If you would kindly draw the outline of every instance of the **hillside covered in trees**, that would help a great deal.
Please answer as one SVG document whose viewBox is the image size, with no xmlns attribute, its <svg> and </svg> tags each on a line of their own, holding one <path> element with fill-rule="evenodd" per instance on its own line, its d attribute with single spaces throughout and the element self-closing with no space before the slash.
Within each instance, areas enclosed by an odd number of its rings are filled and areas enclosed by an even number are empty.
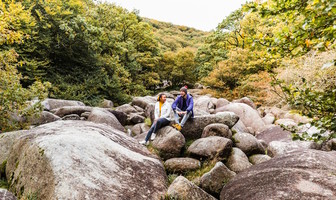
<svg viewBox="0 0 336 200">
<path fill-rule="evenodd" d="M 335 67 L 336 1 L 300 0 L 281 1 L 269 0 L 263 3 L 255 2 L 246 4 L 226 17 L 213 32 L 207 33 L 183 26 L 178 26 L 152 19 L 141 18 L 138 14 L 112 4 L 100 3 L 89 0 L 58 1 L 50 0 L 24 1 L 4 0 L 0 2 L 0 115 L 1 130 L 10 130 L 24 126 L 8 122 L 14 113 L 28 118 L 42 108 L 28 105 L 26 100 L 41 99 L 46 97 L 79 100 L 91 105 L 99 105 L 103 99 L 108 99 L 117 104 L 129 102 L 132 96 L 140 96 L 154 93 L 167 82 L 170 88 L 177 88 L 185 84 L 192 86 L 198 82 L 208 87 L 204 92 L 231 100 L 237 98 L 248 96 L 258 104 L 275 105 L 290 105 L 299 112 L 323 121 L 319 126 L 329 130 L 335 130 L 335 88 L 336 72 Z"/>
</svg>

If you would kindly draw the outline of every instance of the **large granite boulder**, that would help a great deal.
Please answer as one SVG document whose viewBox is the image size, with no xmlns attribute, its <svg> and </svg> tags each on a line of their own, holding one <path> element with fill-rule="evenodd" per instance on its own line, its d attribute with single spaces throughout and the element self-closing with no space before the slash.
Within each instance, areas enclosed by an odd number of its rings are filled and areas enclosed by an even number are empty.
<svg viewBox="0 0 336 200">
<path fill-rule="evenodd" d="M 251 127 L 254 133 L 255 134 L 261 131 L 265 125 L 264 121 L 262 119 L 259 114 L 257 110 L 254 109 L 250 106 L 244 103 L 231 103 L 219 109 L 216 109 L 216 112 L 221 112 L 226 111 L 233 112 L 237 115 L 238 115 L 240 120 L 242 120 L 243 124 L 247 127 Z"/>
<path fill-rule="evenodd" d="M 0 200 L 15 200 L 17 199 L 12 193 L 5 189 L 0 188 Z"/>
<path fill-rule="evenodd" d="M 301 199 L 305 200 L 316 199 L 335 199 L 336 195 L 336 178 L 335 174 L 336 168 L 336 152 L 326 152 L 315 150 L 301 150 L 277 157 L 265 162 L 258 164 L 239 174 L 225 186 L 222 190 L 220 197 L 221 200 L 239 200 L 243 199 L 256 200 L 267 200 L 271 199 L 288 200 L 294 200 Z"/>
<path fill-rule="evenodd" d="M 178 157 L 181 153 L 183 147 L 184 147 L 185 143 L 185 139 L 183 135 L 178 131 L 170 126 L 166 126 L 158 130 L 157 135 L 152 144 L 154 148 L 156 148 L 159 152 L 160 156 L 164 159 L 170 159 L 168 158 Z"/>
<path fill-rule="evenodd" d="M 179 157 L 181 158 L 173 158 L 166 160 L 164 164 L 167 171 L 174 173 L 183 173 L 189 171 L 195 170 L 200 168 L 201 166 L 201 165 L 200 161 L 192 158 L 185 158 Z"/>
<path fill-rule="evenodd" d="M 207 193 L 184 177 L 182 176 L 178 176 L 169 187 L 168 190 L 167 195 L 172 199 L 179 199 L 198 200 L 215 200 L 217 199 Z"/>
<path fill-rule="evenodd" d="M 167 178 L 162 163 L 145 148 L 132 138 L 126 135 L 122 132 L 109 126 L 86 121 L 57 121 L 37 127 L 28 131 L 14 143 L 7 161 L 6 174 L 9 181 L 11 191 L 20 198 L 30 193 L 36 193 L 38 199 L 151 199 L 160 199 L 165 193 L 167 189 Z"/>
<path fill-rule="evenodd" d="M 207 125 L 217 123 L 221 123 L 226 125 L 230 128 L 235 125 L 239 118 L 238 116 L 231 112 L 223 112 L 212 115 L 197 116 L 192 119 L 189 119 L 181 131 L 184 136 L 188 139 L 197 139 L 201 137 L 203 130 Z"/>
<path fill-rule="evenodd" d="M 230 155 L 226 163 L 226 167 L 227 165 L 229 169 L 237 173 L 238 173 L 252 166 L 251 162 L 250 164 L 248 158 L 244 153 L 244 152 L 239 149 L 240 148 L 233 147 Z"/>
<path fill-rule="evenodd" d="M 198 139 L 191 144 L 187 150 L 187 152 L 191 155 L 196 157 L 213 159 L 214 158 L 223 159 L 227 158 L 231 151 L 232 147 L 232 141 L 229 139 L 223 137 L 215 136 L 209 136 L 211 137 L 202 138 Z"/>
<path fill-rule="evenodd" d="M 94 108 L 90 114 L 87 120 L 92 122 L 106 124 L 116 129 L 121 131 L 125 131 L 125 129 L 120 123 L 114 115 L 108 111 L 100 108 Z"/>
<path fill-rule="evenodd" d="M 255 154 L 264 154 L 265 152 L 265 150 L 262 144 L 252 135 L 248 133 L 235 133 L 232 138 L 236 146 L 244 152 L 247 156 Z"/>
<path fill-rule="evenodd" d="M 197 101 L 196 99 L 194 103 L 194 108 L 199 110 L 206 111 L 204 112 L 210 113 L 211 108 L 212 109 L 215 109 L 215 105 L 214 105 L 212 100 L 211 97 L 207 96 L 202 96 L 198 98 L 197 97 Z"/>
<path fill-rule="evenodd" d="M 154 103 L 155 104 L 157 100 L 156 99 L 155 97 L 147 96 L 143 97 L 134 97 L 131 104 L 134 105 L 138 106 L 144 109 L 150 104 Z"/>
<path fill-rule="evenodd" d="M 200 182 L 200 187 L 207 192 L 215 196 L 216 197 L 218 197 L 224 185 L 228 183 L 236 174 L 236 173 L 230 170 L 221 162 L 217 162 L 215 166 L 208 172 L 202 175 Z"/>
<path fill-rule="evenodd" d="M 250 164 L 251 162 L 253 165 L 257 164 L 270 160 L 271 158 L 270 156 L 261 154 L 256 154 L 249 157 Z"/>
<path fill-rule="evenodd" d="M 12 147 L 18 138 L 21 138 L 19 137 L 28 133 L 28 131 L 24 130 L 19 130 L 21 131 L 17 131 L 2 133 L 0 135 L 0 165 L 6 161 L 7 160 L 10 153 Z"/>
<path fill-rule="evenodd" d="M 83 102 L 71 100 L 67 100 L 55 99 L 48 98 L 44 100 L 41 103 L 44 108 L 44 110 L 52 110 L 63 107 L 68 106 L 85 106 L 85 104 Z"/>
<path fill-rule="evenodd" d="M 216 124 L 211 124 L 205 127 L 202 134 L 201 138 L 212 136 L 219 136 L 224 137 L 230 139 L 231 139 L 232 135 L 232 133 L 228 126 L 224 124 L 214 123 Z"/>
<path fill-rule="evenodd" d="M 231 103 L 227 100 L 223 98 L 219 98 L 217 101 L 216 108 L 217 109 L 225 106 Z"/>
<path fill-rule="evenodd" d="M 270 142 L 267 148 L 267 154 L 272 157 L 289 153 L 294 151 L 306 149 L 319 149 L 320 147 L 321 146 L 316 143 L 311 141 L 292 141 L 288 142 L 284 141 L 274 141 Z"/>
</svg>

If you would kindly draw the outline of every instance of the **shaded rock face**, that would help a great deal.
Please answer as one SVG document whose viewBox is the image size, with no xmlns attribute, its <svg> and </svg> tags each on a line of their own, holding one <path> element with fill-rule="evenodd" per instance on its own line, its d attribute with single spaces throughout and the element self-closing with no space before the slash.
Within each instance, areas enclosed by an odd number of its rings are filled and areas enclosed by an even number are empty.
<svg viewBox="0 0 336 200">
<path fill-rule="evenodd" d="M 177 172 L 178 173 L 186 172 L 191 170 L 195 170 L 201 167 L 201 165 L 200 161 L 192 158 L 172 158 L 167 160 L 166 160 L 164 164 L 167 171 L 169 171 L 173 173 Z"/>
<path fill-rule="evenodd" d="M 329 151 L 336 150 L 336 138 L 334 138 L 332 139 L 327 142 L 326 143 L 323 147 L 322 149 L 326 151 Z"/>
<path fill-rule="evenodd" d="M 230 170 L 221 162 L 217 162 L 215 166 L 208 172 L 204 174 L 201 178 L 200 183 L 200 187 L 206 191 L 207 192 L 215 196 L 215 197 L 219 197 L 219 195 L 224 185 L 230 181 L 236 174 L 236 173 Z"/>
<path fill-rule="evenodd" d="M 0 187 L 0 199 L 3 200 L 15 200 L 17 199 L 12 193 L 5 189 L 1 189 Z"/>
<path fill-rule="evenodd" d="M 242 120 L 243 124 L 247 127 L 251 127 L 255 134 L 256 133 L 257 133 L 261 131 L 261 130 L 265 125 L 264 121 L 262 119 L 259 114 L 257 110 L 254 109 L 248 105 L 243 103 L 231 103 L 219 109 L 216 109 L 216 112 L 221 112 L 226 111 L 233 112 L 237 115 L 238 115 L 240 120 Z"/>
<path fill-rule="evenodd" d="M 274 125 L 264 130 L 258 134 L 256 136 L 257 139 L 260 139 L 264 141 L 268 144 L 273 141 L 288 141 L 288 142 L 292 141 L 291 137 L 291 133 L 290 132 L 285 130 L 279 126 L 278 125 Z"/>
<path fill-rule="evenodd" d="M 208 158 L 212 159 L 216 157 L 220 159 L 225 159 L 229 155 L 232 148 L 232 141 L 229 139 L 217 136 L 209 136 L 211 137 L 201 138 L 193 142 L 189 147 L 187 151 L 193 156 L 198 157 Z"/>
<path fill-rule="evenodd" d="M 85 106 L 85 104 L 79 101 L 68 100 L 54 99 L 52 99 L 48 98 L 41 102 L 45 110 L 51 110 L 56 109 L 67 106 Z"/>
<path fill-rule="evenodd" d="M 230 128 L 235 125 L 235 123 L 239 120 L 238 116 L 231 112 L 221 112 L 223 113 L 218 113 L 213 115 L 197 116 L 192 119 L 189 119 L 184 126 L 181 131 L 184 136 L 189 139 L 196 139 L 201 137 L 203 130 L 207 125 L 217 123 L 225 124 L 226 125 Z"/>
<path fill-rule="evenodd" d="M 231 131 L 227 125 L 223 124 L 215 123 L 216 124 L 211 124 L 205 127 L 202 134 L 202 138 L 210 136 L 219 136 L 224 137 L 230 139 L 231 139 L 232 135 Z"/>
<path fill-rule="evenodd" d="M 118 130 L 123 131 L 124 131 L 124 127 L 120 124 L 116 117 L 111 113 L 103 109 L 98 108 L 94 108 L 90 114 L 88 118 L 88 121 L 91 121 L 97 123 L 106 124 Z"/>
<path fill-rule="evenodd" d="M 262 144 L 252 135 L 248 133 L 237 133 L 232 137 L 235 144 L 236 146 L 243 151 L 246 155 L 259 154 L 264 154 L 265 152 L 265 150 Z"/>
<path fill-rule="evenodd" d="M 39 118 L 33 120 L 32 124 L 37 125 L 45 124 L 47 123 L 56 121 L 62 119 L 59 116 L 55 115 L 52 113 L 46 111 L 42 111 L 42 112 Z"/>
<path fill-rule="evenodd" d="M 230 155 L 227 161 L 226 166 L 228 166 L 229 169 L 237 173 L 238 173 L 252 166 L 251 162 L 250 164 L 248 158 L 244 153 L 244 152 L 239 149 L 240 148 L 233 147 Z"/>
<path fill-rule="evenodd" d="M 124 127 L 127 123 L 127 114 L 126 114 L 122 112 L 110 109 L 106 109 L 113 114 Z"/>
<path fill-rule="evenodd" d="M 80 116 L 76 114 L 69 114 L 71 115 L 67 115 L 63 117 L 62 116 L 62 120 L 80 120 Z"/>
<path fill-rule="evenodd" d="M 131 113 L 130 115 L 130 119 L 129 117 L 131 123 L 135 124 L 144 122 L 145 118 L 146 117 L 144 117 L 139 114 L 135 113 Z"/>
<path fill-rule="evenodd" d="M 152 144 L 159 152 L 160 156 L 164 159 L 167 159 L 179 156 L 185 144 L 185 139 L 183 135 L 178 131 L 170 126 L 167 126 L 162 128 L 156 133 L 157 135 Z"/>
<path fill-rule="evenodd" d="M 135 140 L 121 132 L 109 126 L 85 121 L 58 121 L 37 127 L 28 131 L 25 135 L 20 137 L 13 146 L 7 162 L 6 175 L 10 183 L 10 191 L 14 191 L 19 197 L 24 196 L 29 192 L 37 192 L 38 199 L 159 199 L 163 196 L 167 189 L 167 178 L 162 164 L 144 147 Z"/>
<path fill-rule="evenodd" d="M 227 199 L 234 200 L 243 199 L 256 200 L 283 199 L 290 200 L 305 199 L 303 200 L 318 199 L 335 199 L 336 193 L 336 177 L 335 173 L 336 169 L 336 152 L 326 152 L 314 150 L 306 150 L 302 151 L 298 151 L 285 155 L 274 158 L 268 161 L 252 167 L 249 169 L 239 174 L 223 188 L 220 197 L 221 200 Z"/>
<path fill-rule="evenodd" d="M 169 187 L 168 190 L 167 194 L 172 198 L 179 199 L 198 200 L 202 199 L 203 200 L 215 200 L 217 199 L 207 193 L 197 186 L 182 176 L 178 176 Z"/>
<path fill-rule="evenodd" d="M 262 163 L 263 162 L 270 160 L 271 158 L 270 156 L 261 154 L 256 154 L 249 157 L 250 164 L 251 162 L 253 165 Z"/>
</svg>

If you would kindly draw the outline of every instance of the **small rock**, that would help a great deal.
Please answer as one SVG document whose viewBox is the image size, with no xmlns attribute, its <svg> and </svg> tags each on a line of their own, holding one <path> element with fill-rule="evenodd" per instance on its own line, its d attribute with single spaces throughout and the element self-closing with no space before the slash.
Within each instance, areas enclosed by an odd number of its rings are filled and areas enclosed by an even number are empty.
<svg viewBox="0 0 336 200">
<path fill-rule="evenodd" d="M 38 119 L 34 119 L 32 123 L 34 125 L 40 125 L 48 123 L 62 119 L 59 116 L 55 115 L 52 113 L 45 111 L 43 111 Z"/>
<path fill-rule="evenodd" d="M 322 148 L 322 150 L 327 151 L 329 151 L 336 150 L 336 138 L 334 138 L 330 140 L 326 142 L 326 143 Z"/>
<path fill-rule="evenodd" d="M 231 101 L 234 103 L 243 103 L 248 105 L 254 109 L 256 109 L 256 107 L 254 103 L 251 99 L 247 97 L 243 97 L 243 98 L 237 100 Z"/>
<path fill-rule="evenodd" d="M 84 106 L 67 106 L 63 107 L 55 109 L 53 113 L 58 116 L 60 117 L 64 117 L 65 115 L 76 114 L 80 116 L 82 113 L 87 112 L 91 112 L 93 108 L 92 107 Z"/>
<path fill-rule="evenodd" d="M 170 198 L 179 199 L 198 200 L 215 200 L 217 199 L 207 193 L 197 186 L 184 177 L 182 176 L 178 176 L 169 187 L 167 193 Z"/>
<path fill-rule="evenodd" d="M 217 109 L 225 106 L 231 103 L 227 100 L 223 98 L 219 98 L 217 101 L 216 108 Z"/>
<path fill-rule="evenodd" d="M 271 156 L 260 154 L 256 154 L 249 157 L 250 164 L 251 162 L 254 165 L 267 161 L 273 158 L 269 157 Z"/>
<path fill-rule="evenodd" d="M 67 106 L 73 107 L 71 106 L 85 106 L 85 104 L 79 101 L 68 100 L 56 99 L 55 99 L 48 98 L 41 102 L 42 106 L 43 104 L 44 109 L 48 111 L 56 109 Z"/>
<path fill-rule="evenodd" d="M 132 122 L 134 124 L 143 123 L 145 119 L 146 118 L 137 113 L 131 113 L 130 116 L 130 122 Z"/>
<path fill-rule="evenodd" d="M 273 124 L 273 123 L 275 120 L 275 116 L 271 113 L 267 113 L 262 119 L 265 123 L 267 125 Z"/>
<path fill-rule="evenodd" d="M 150 127 L 148 126 L 144 123 L 140 123 L 135 125 L 131 128 L 132 137 L 133 136 L 140 135 L 142 133 L 147 133 L 150 128 Z"/>
<path fill-rule="evenodd" d="M 80 116 L 86 118 L 88 118 L 91 112 L 85 112 L 80 115 Z"/>
<path fill-rule="evenodd" d="M 165 165 L 166 170 L 173 173 L 180 173 L 195 170 L 200 168 L 201 166 L 201 165 L 200 161 L 192 158 L 172 158 L 167 160 L 166 160 L 164 165 Z"/>
<path fill-rule="evenodd" d="M 263 154 L 265 153 L 265 149 L 264 149 L 262 144 L 252 135 L 248 133 L 237 133 L 232 136 L 233 140 L 236 146 L 240 149 L 247 155 L 259 154 Z"/>
<path fill-rule="evenodd" d="M 209 136 L 211 137 L 202 138 L 198 139 L 192 143 L 189 147 L 187 151 L 192 155 L 198 157 L 203 157 L 212 159 L 216 157 L 220 159 L 225 159 L 229 155 L 232 148 L 232 141 L 229 139 L 223 137 L 215 136 Z"/>
<path fill-rule="evenodd" d="M 101 106 L 103 108 L 113 108 L 114 106 L 113 102 L 110 100 L 104 99 Z"/>
<path fill-rule="evenodd" d="M 5 189 L 0 188 L 0 199 L 3 200 L 16 200 L 17 198 L 12 193 Z"/>
<path fill-rule="evenodd" d="M 219 136 L 224 137 L 230 139 L 231 139 L 232 135 L 231 131 L 227 125 L 218 123 L 213 123 L 215 124 L 211 124 L 205 127 L 202 134 L 201 138 L 212 136 Z"/>
<path fill-rule="evenodd" d="M 244 153 L 244 152 L 239 149 L 240 148 L 233 147 L 230 155 L 226 164 L 230 170 L 234 171 L 234 172 L 238 173 L 252 166 L 252 165 L 249 161 L 247 156 Z"/>
<path fill-rule="evenodd" d="M 215 197 L 219 196 L 220 193 L 224 185 L 230 181 L 236 174 L 236 173 L 230 170 L 221 162 L 217 162 L 215 166 L 208 172 L 204 174 L 201 178 L 200 187 L 206 191 L 207 192 L 215 196 Z"/>
<path fill-rule="evenodd" d="M 117 111 L 125 113 L 125 114 L 136 113 L 137 111 L 134 107 L 129 104 L 126 104 L 122 105 L 118 107 L 116 107 L 115 111 Z"/>
</svg>

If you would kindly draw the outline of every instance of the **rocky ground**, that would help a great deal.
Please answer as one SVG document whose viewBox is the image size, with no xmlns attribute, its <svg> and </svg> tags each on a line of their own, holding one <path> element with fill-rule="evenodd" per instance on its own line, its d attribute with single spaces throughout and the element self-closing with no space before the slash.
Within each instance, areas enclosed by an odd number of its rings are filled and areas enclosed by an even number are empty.
<svg viewBox="0 0 336 200">
<path fill-rule="evenodd" d="M 194 98 L 195 110 L 195 118 L 188 121 L 181 133 L 169 125 L 157 132 L 157 136 L 147 148 L 137 142 L 143 140 L 149 128 L 150 122 L 154 116 L 155 96 L 135 97 L 131 103 L 115 107 L 111 101 L 104 102 L 104 108 L 85 106 L 82 102 L 65 100 L 47 99 L 43 102 L 44 110 L 40 118 L 36 119 L 31 129 L 0 134 L 0 178 L 7 178 L 8 189 L 0 189 L 0 199 L 126 199 L 219 199 L 223 200 L 242 199 L 336 199 L 336 151 L 336 140 L 331 140 L 321 145 L 313 142 L 301 141 L 292 141 L 290 132 L 283 130 L 280 125 L 297 127 L 301 123 L 309 123 L 310 119 L 275 107 L 261 107 L 257 109 L 253 102 L 246 97 L 232 102 L 199 94 L 201 90 L 189 90 Z M 166 93 L 168 102 L 172 103 L 178 94 L 177 91 Z M 312 127 L 309 131 L 317 131 Z"/>
</svg>

